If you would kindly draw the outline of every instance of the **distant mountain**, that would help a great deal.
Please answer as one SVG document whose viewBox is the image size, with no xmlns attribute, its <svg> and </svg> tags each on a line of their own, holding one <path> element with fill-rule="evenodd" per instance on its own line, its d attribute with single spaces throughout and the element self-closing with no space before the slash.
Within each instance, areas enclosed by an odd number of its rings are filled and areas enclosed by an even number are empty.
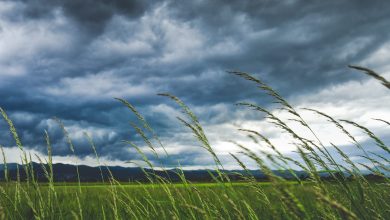
<svg viewBox="0 0 390 220">
<path fill-rule="evenodd" d="M 103 166 L 99 167 L 93 167 L 79 164 L 78 169 L 81 182 L 97 182 L 102 181 L 102 177 L 106 182 L 112 175 L 116 180 L 126 182 L 131 181 L 148 182 L 148 173 L 150 177 L 157 176 L 165 178 L 173 182 L 181 181 L 178 173 L 183 173 L 186 179 L 187 180 L 193 182 L 208 182 L 213 181 L 212 176 L 216 176 L 219 174 L 214 170 L 188 170 L 170 169 L 165 171 L 159 170 L 144 169 L 136 167 L 127 167 L 113 166 L 107 167 Z M 74 165 L 57 163 L 53 165 L 54 182 L 74 182 L 78 180 L 76 166 Z M 300 179 L 304 179 L 308 177 L 307 173 L 303 171 L 287 171 L 273 170 L 275 175 L 288 179 L 295 179 L 294 175 L 299 177 Z M 19 176 L 21 180 L 26 179 L 26 175 L 22 166 L 15 163 L 7 164 L 9 178 L 13 180 L 17 179 L 17 168 L 19 165 Z M 48 171 L 49 169 L 48 165 L 33 163 L 34 175 L 36 180 L 43 181 L 47 181 L 44 166 Z M 228 175 L 231 180 L 236 181 L 245 179 L 248 175 L 246 171 L 242 170 L 225 170 L 224 173 Z M 266 175 L 260 170 L 248 170 L 254 178 L 259 181 L 267 181 L 268 179 Z M 323 173 L 321 176 L 329 179 L 329 173 Z M 0 164 L 0 172 L 4 172 L 4 164 Z M 0 181 L 4 179 L 4 175 L 0 174 Z"/>
</svg>

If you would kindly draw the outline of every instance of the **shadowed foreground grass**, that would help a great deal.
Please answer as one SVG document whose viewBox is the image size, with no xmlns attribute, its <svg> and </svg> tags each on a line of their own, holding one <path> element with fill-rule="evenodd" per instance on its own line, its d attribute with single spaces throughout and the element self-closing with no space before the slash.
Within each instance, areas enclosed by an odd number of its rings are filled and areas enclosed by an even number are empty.
<svg viewBox="0 0 390 220">
<path fill-rule="evenodd" d="M 184 112 L 186 118 L 178 118 L 183 125 L 190 129 L 201 145 L 214 160 L 216 173 L 210 173 L 215 182 L 200 184 L 187 181 L 181 170 L 176 170 L 181 179 L 181 183 L 173 183 L 153 173 L 154 167 L 163 168 L 158 162 L 157 148 L 165 150 L 164 146 L 154 131 L 135 107 L 125 100 L 119 99 L 139 120 L 135 123 L 131 123 L 134 129 L 145 142 L 145 146 L 139 146 L 129 140 L 125 143 L 136 150 L 144 162 L 145 174 L 149 180 L 149 184 L 134 183 L 128 184 L 117 182 L 113 176 L 104 183 L 57 183 L 53 182 L 52 151 L 49 136 L 46 132 L 47 158 L 37 158 L 41 163 L 47 179 L 46 183 L 37 182 L 32 164 L 32 156 L 27 154 L 12 122 L 3 109 L 0 111 L 7 124 L 16 144 L 20 148 L 23 165 L 17 168 L 27 173 L 27 177 L 22 179 L 18 176 L 17 181 L 10 180 L 2 147 L 4 166 L 4 182 L 0 184 L 0 219 L 7 219 L 390 219 L 390 188 L 389 179 L 382 172 L 389 172 L 389 147 L 369 129 L 352 121 L 335 119 L 323 112 L 308 108 L 306 110 L 325 118 L 350 140 L 361 158 L 365 159 L 368 163 L 356 163 L 338 146 L 331 144 L 331 149 L 325 145 L 299 113 L 274 90 L 262 81 L 246 73 L 238 72 L 231 73 L 250 81 L 271 97 L 281 110 L 287 112 L 291 118 L 287 121 L 280 118 L 271 111 L 255 103 L 239 102 L 238 107 L 245 107 L 263 114 L 271 124 L 293 138 L 296 151 L 300 158 L 296 159 L 283 155 L 273 143 L 259 131 L 242 129 L 260 148 L 255 150 L 233 141 L 241 151 L 237 154 L 229 154 L 247 174 L 242 176 L 242 182 L 236 184 L 223 172 L 224 168 L 218 156 L 213 149 L 198 119 L 180 99 L 169 94 L 159 94 L 173 100 Z M 343 125 L 350 125 L 363 131 L 374 143 L 380 154 L 374 152 L 371 145 L 369 150 L 355 139 Z M 241 159 L 245 157 L 253 161 L 268 178 L 268 183 L 258 183 Z M 274 174 L 273 169 L 288 170 L 293 176 L 292 165 L 306 172 L 309 176 L 303 180 L 297 176 L 292 180 L 286 180 Z M 311 138 L 298 135 L 289 125 L 288 121 L 297 122 L 310 134 Z M 69 145 L 71 154 L 75 154 L 75 147 L 64 125 L 58 120 Z M 362 167 L 381 178 L 381 181 L 370 181 L 361 171 Z M 372 71 L 367 75 L 374 76 L 387 87 L 387 80 Z M 92 139 L 86 135 L 98 162 L 99 158 Z M 387 130 L 390 123 L 383 119 L 374 119 L 382 122 Z M 326 173 L 332 181 L 326 181 L 320 176 Z M 354 69 L 369 71 L 358 67 Z M 335 158 L 342 158 L 342 162 Z"/>
</svg>

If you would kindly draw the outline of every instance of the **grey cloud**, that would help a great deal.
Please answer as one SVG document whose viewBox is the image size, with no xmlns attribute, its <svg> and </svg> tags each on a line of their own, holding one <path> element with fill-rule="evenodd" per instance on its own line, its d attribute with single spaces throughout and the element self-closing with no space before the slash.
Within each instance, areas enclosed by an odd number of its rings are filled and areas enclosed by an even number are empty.
<svg viewBox="0 0 390 220">
<path fill-rule="evenodd" d="M 99 33 L 104 30 L 105 25 L 108 20 L 112 18 L 113 15 L 117 14 L 121 14 L 131 18 L 136 18 L 142 15 L 150 6 L 146 1 L 142 1 L 134 0 L 130 1 L 122 0 L 115 0 L 113 1 L 103 0 L 94 1 L 90 0 L 84 1 L 70 0 L 71 1 L 56 0 L 52 1 L 40 0 L 23 1 L 24 5 L 24 13 L 28 19 L 29 18 L 37 19 L 50 17 L 55 9 L 59 9 L 63 10 L 65 14 L 79 23 L 81 30 L 85 28 L 94 33 Z"/>
<path fill-rule="evenodd" d="M 17 41 L 9 37 L 0 39 L 7 40 L 4 46 L 22 44 L 10 56 L 0 54 L 0 67 L 10 67 L 0 71 L 0 105 L 9 112 L 27 145 L 44 152 L 43 129 L 49 129 L 58 156 L 70 154 L 59 128 L 50 129 L 46 121 L 55 116 L 61 118 L 67 126 L 77 126 L 83 128 L 107 129 L 116 133 L 115 137 L 110 139 L 106 134 L 96 138 L 99 153 L 112 159 L 128 160 L 138 157 L 128 153 L 128 147 L 121 140 L 132 140 L 141 145 L 140 140 L 127 122 L 136 120 L 126 108 L 111 98 L 116 97 L 126 98 L 140 110 L 163 139 L 169 140 L 173 133 L 188 134 L 175 120 L 160 112 L 154 112 L 151 107 L 157 107 L 160 103 L 177 109 L 169 100 L 156 96 L 157 92 L 169 92 L 182 98 L 190 107 L 204 109 L 197 112 L 206 125 L 232 122 L 240 116 L 253 120 L 259 116 L 250 113 L 240 115 L 233 104 L 241 100 L 255 100 L 267 106 L 271 100 L 259 92 L 254 85 L 224 72 L 228 70 L 240 70 L 254 73 L 288 97 L 315 92 L 327 86 L 363 77 L 357 74 L 347 74 L 346 64 L 361 62 L 389 40 L 387 28 L 390 21 L 390 5 L 384 1 L 356 1 L 352 3 L 344 1 L 299 1 L 192 1 L 184 3 L 179 1 L 154 2 L 117 0 L 113 1 L 63 1 L 34 0 L 30 1 L 8 1 L 13 7 L 0 16 L 0 37 L 7 36 L 11 29 L 17 27 L 26 31 L 18 32 Z M 76 138 L 75 142 L 79 148 L 78 152 L 81 157 L 93 154 L 85 139 Z M 12 140 L 5 131 L 7 127 L 0 123 L 1 137 L 5 145 L 12 145 Z M 202 153 L 181 154 L 193 166 Z M 11 70 L 21 66 L 25 74 L 13 75 Z M 189 144 L 187 139 L 179 139 L 180 144 Z M 214 107 L 219 104 L 224 105 L 223 109 Z M 174 164 L 178 156 L 168 163 Z M 224 116 L 218 117 L 222 110 Z"/>
</svg>

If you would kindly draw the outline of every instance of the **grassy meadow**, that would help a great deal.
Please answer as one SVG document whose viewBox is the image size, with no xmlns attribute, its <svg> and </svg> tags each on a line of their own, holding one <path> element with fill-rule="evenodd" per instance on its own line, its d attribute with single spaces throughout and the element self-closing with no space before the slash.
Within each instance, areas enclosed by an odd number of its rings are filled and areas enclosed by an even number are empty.
<svg viewBox="0 0 390 220">
<path fill-rule="evenodd" d="M 186 117 L 177 119 L 194 134 L 200 144 L 214 160 L 216 174 L 210 173 L 215 181 L 208 183 L 193 183 L 187 180 L 180 169 L 176 169 L 181 181 L 176 183 L 156 175 L 150 170 L 165 168 L 156 166 L 147 155 L 157 156 L 156 148 L 165 148 L 158 136 L 142 115 L 132 104 L 125 100 L 119 99 L 139 121 L 131 125 L 144 141 L 151 153 L 144 152 L 142 148 L 131 141 L 127 141 L 142 157 L 149 170 L 145 170 L 149 183 L 126 183 L 117 181 L 113 176 L 105 183 L 56 183 L 53 178 L 52 160 L 50 138 L 46 132 L 47 158 L 36 158 L 41 162 L 47 182 L 37 182 L 31 161 L 33 156 L 26 153 L 15 127 L 5 111 L 0 109 L 4 122 L 8 124 L 10 132 L 20 150 L 23 163 L 18 169 L 28 174 L 25 178 L 10 179 L 6 166 L 7 159 L 3 150 L 4 172 L 4 181 L 0 183 L 0 219 L 390 219 L 390 183 L 388 177 L 384 175 L 383 171 L 389 172 L 390 150 L 387 144 L 367 128 L 352 121 L 335 119 L 322 111 L 308 108 L 304 109 L 325 118 L 347 137 L 368 164 L 357 163 L 337 145 L 326 146 L 300 114 L 281 96 L 273 89 L 262 81 L 249 74 L 240 72 L 230 73 L 249 81 L 259 88 L 259 92 L 267 93 L 282 111 L 286 112 L 316 139 L 312 140 L 299 135 L 282 119 L 266 108 L 253 103 L 241 102 L 238 106 L 261 112 L 273 126 L 290 135 L 295 141 L 296 150 L 300 158 L 296 159 L 285 156 L 261 131 L 240 129 L 256 143 L 260 143 L 273 153 L 263 150 L 259 147 L 260 153 L 238 143 L 234 143 L 241 149 L 240 154 L 230 154 L 247 174 L 242 174 L 242 181 L 238 182 L 232 181 L 224 171 L 224 166 L 211 145 L 198 119 L 186 104 L 171 94 L 159 94 L 173 100 L 184 113 Z M 345 128 L 345 124 L 351 125 L 363 131 L 383 153 L 379 154 L 370 152 Z M 268 182 L 258 182 L 252 175 L 246 164 L 241 160 L 242 156 L 254 161 L 258 167 L 268 178 Z M 296 175 L 294 179 L 287 180 L 275 174 L 273 170 L 277 169 L 289 171 L 294 175 L 291 164 L 308 173 L 308 177 L 304 179 Z M 381 81 L 384 86 L 390 88 L 390 83 L 374 72 L 365 68 L 352 66 Z M 62 123 L 58 120 L 68 141 L 70 152 L 75 152 L 75 148 L 69 135 Z M 367 170 L 376 176 L 378 180 L 370 180 L 361 170 Z M 92 139 L 86 135 L 98 162 L 99 158 Z M 389 129 L 390 123 L 383 119 L 375 119 L 382 121 L 384 129 Z M 336 161 L 336 157 L 344 159 L 342 163 Z M 324 173 L 328 175 L 328 179 L 321 178 Z"/>
</svg>

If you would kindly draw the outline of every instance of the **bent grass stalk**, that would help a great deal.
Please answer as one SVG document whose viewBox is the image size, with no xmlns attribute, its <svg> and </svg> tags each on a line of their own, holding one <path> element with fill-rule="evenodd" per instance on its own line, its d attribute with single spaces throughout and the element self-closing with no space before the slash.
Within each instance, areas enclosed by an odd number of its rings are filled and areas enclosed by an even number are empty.
<svg viewBox="0 0 390 220">
<path fill-rule="evenodd" d="M 159 94 L 171 99 L 183 110 L 185 118 L 178 117 L 179 122 L 189 129 L 214 161 L 215 171 L 208 171 L 214 183 L 203 185 L 189 181 L 182 169 L 169 170 L 164 167 L 164 159 L 158 155 L 156 146 L 169 155 L 155 132 L 133 105 L 123 99 L 117 99 L 129 109 L 136 117 L 141 126 L 136 123 L 129 123 L 144 143 L 131 140 L 123 142 L 133 148 L 144 163 L 139 165 L 136 161 L 128 161 L 141 168 L 149 183 L 125 183 L 117 181 L 109 167 L 105 166 L 109 175 L 107 184 L 104 177 L 100 159 L 91 136 L 84 134 L 92 149 L 99 167 L 102 187 L 81 184 L 79 171 L 77 163 L 76 168 L 78 182 L 76 190 L 72 185 L 66 186 L 56 185 L 54 176 L 52 150 L 48 132 L 44 131 L 47 148 L 47 160 L 35 155 L 41 166 L 34 166 L 31 155 L 26 152 L 22 145 L 13 123 L 4 110 L 0 109 L 2 116 L 7 124 L 15 142 L 20 151 L 24 173 L 19 171 L 19 165 L 16 165 L 16 177 L 11 173 L 5 157 L 4 148 L 0 146 L 2 152 L 5 184 L 0 185 L 0 218 L 2 210 L 8 219 L 22 219 L 26 218 L 45 219 L 158 219 L 311 219 L 315 218 L 330 219 L 385 219 L 390 213 L 389 179 L 382 171 L 389 171 L 389 147 L 381 138 L 364 126 L 348 120 L 336 120 L 324 113 L 308 108 L 307 110 L 324 117 L 352 140 L 352 144 L 364 153 L 359 157 L 369 163 L 356 162 L 338 146 L 330 143 L 330 147 L 325 145 L 306 121 L 282 96 L 264 82 L 246 73 L 231 72 L 240 77 L 253 82 L 264 92 L 273 98 L 276 103 L 292 117 L 285 122 L 270 110 L 257 104 L 244 102 L 237 104 L 263 113 L 270 123 L 293 137 L 297 158 L 285 156 L 280 150 L 282 146 L 277 146 L 259 130 L 241 129 L 260 149 L 253 149 L 231 140 L 240 151 L 229 154 L 243 172 L 229 172 L 225 170 L 219 154 L 215 152 L 198 118 L 184 102 L 171 94 Z M 343 127 L 344 122 L 361 130 L 376 144 L 376 148 L 385 154 L 367 148 L 362 144 Z M 269 183 L 259 183 L 241 156 L 251 159 L 268 179 Z M 297 122 L 308 130 L 312 138 L 301 136 L 289 126 L 288 121 Z M 378 182 L 368 180 L 358 167 L 363 167 L 385 180 Z M 57 119 L 74 157 L 76 153 L 71 138 L 61 121 Z M 283 170 L 293 176 L 293 180 L 288 180 L 274 172 L 276 168 Z M 302 178 L 296 174 L 291 165 L 298 167 L 308 175 L 308 179 Z M 35 175 L 41 169 L 48 184 L 41 182 L 41 177 Z M 171 176 L 173 172 L 178 177 L 179 184 L 173 183 Z M 328 182 L 322 178 L 325 172 L 334 179 Z M 158 175 L 157 169 L 161 169 L 168 177 Z M 241 182 L 232 181 L 232 175 L 238 176 Z M 388 125 L 388 121 L 381 119 L 374 119 Z M 386 86 L 386 82 L 370 73 Z M 148 158 L 150 152 L 143 149 L 149 149 L 153 157 Z M 337 158 L 341 158 L 345 162 L 339 162 Z M 263 143 L 267 149 L 263 150 Z"/>
</svg>

